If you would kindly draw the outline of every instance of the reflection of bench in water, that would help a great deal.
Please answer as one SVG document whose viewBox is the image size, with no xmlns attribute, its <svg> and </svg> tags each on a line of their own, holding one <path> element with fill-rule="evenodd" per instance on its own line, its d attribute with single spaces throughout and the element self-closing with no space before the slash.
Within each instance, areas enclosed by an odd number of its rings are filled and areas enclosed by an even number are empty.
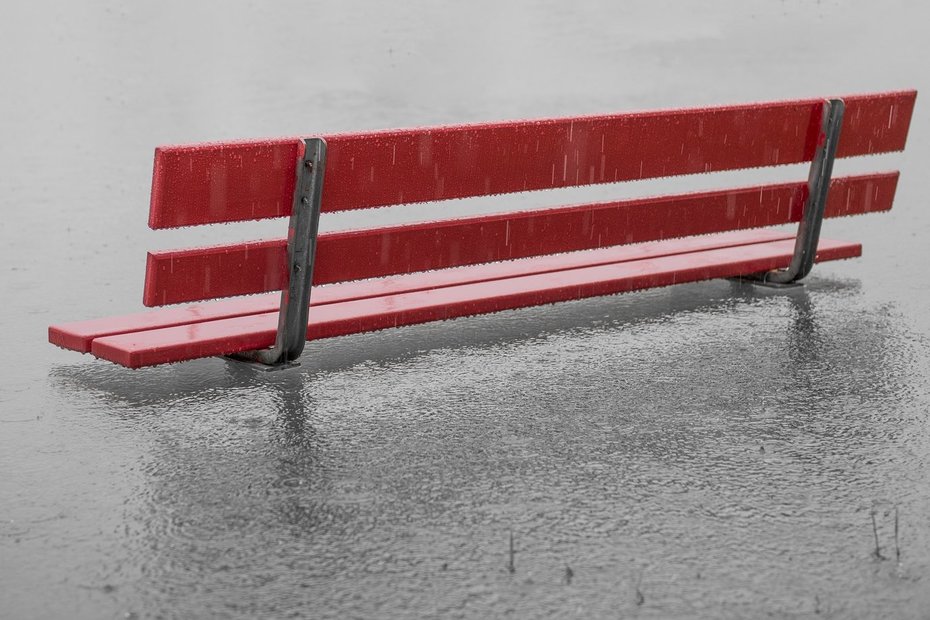
<svg viewBox="0 0 930 620">
<path fill-rule="evenodd" d="M 150 253 L 147 264 L 144 303 L 155 306 L 263 293 L 259 295 L 50 327 L 50 342 L 135 368 L 214 355 L 237 355 L 275 366 L 298 358 L 306 340 L 719 277 L 751 276 L 783 284 L 806 276 L 813 261 L 858 257 L 860 245 L 819 239 L 821 218 L 888 210 L 892 204 L 898 173 L 869 174 L 831 179 L 833 158 L 903 150 L 916 95 L 913 91 L 823 100 L 812 100 L 715 108 L 419 129 L 301 139 L 169 147 L 157 149 L 149 225 L 162 228 L 290 216 L 289 239 Z M 427 222 L 316 235 L 320 211 L 326 212 L 793 163 L 812 162 L 809 181 Z M 759 228 L 800 221 L 798 236 Z"/>
</svg>

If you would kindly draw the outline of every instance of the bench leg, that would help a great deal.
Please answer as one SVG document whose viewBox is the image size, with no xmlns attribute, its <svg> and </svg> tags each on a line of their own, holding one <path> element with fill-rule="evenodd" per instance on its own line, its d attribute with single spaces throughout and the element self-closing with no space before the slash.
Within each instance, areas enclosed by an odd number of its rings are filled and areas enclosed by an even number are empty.
<svg viewBox="0 0 930 620">
<path fill-rule="evenodd" d="M 263 370 L 273 370 L 300 365 L 294 361 L 301 355 L 305 344 L 309 313 L 309 306 L 320 213 L 326 155 L 326 142 L 320 138 L 304 139 L 304 155 L 297 163 L 295 188 L 292 212 L 289 223 L 287 252 L 289 268 L 288 286 L 282 291 L 275 347 L 228 356 L 231 360 L 248 362 Z"/>
<path fill-rule="evenodd" d="M 803 283 L 796 281 L 792 281 L 783 283 L 765 280 L 766 273 L 759 274 L 754 274 L 726 279 L 736 284 L 747 284 L 768 289 L 781 290 L 790 290 L 804 287 Z"/>
<path fill-rule="evenodd" d="M 741 278 L 755 284 L 780 288 L 795 285 L 810 273 L 815 259 L 823 218 L 829 190 L 837 145 L 840 135 L 845 107 L 842 99 L 832 99 L 824 102 L 821 120 L 821 126 L 814 156 L 812 160 L 808 182 L 808 193 L 798 230 L 796 243 L 793 257 L 787 269 L 774 270 L 760 274 L 755 274 Z"/>
</svg>

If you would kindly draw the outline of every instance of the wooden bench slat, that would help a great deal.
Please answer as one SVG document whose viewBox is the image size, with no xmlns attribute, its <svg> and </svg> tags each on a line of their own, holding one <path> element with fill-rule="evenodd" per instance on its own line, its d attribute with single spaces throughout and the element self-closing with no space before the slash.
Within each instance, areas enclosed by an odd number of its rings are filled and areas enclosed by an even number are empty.
<svg viewBox="0 0 930 620">
<path fill-rule="evenodd" d="M 474 125 L 453 126 L 326 136 L 328 150 L 322 210 L 334 211 L 744 168 L 810 161 L 814 150 L 821 99 L 747 105 Z M 297 137 L 236 143 L 167 146 L 156 149 L 149 223 L 154 229 L 285 216 L 290 213 L 298 148 Z M 916 95 L 915 90 L 880 94 L 845 97 L 846 113 L 837 155 L 841 157 L 903 150 Z"/>
<path fill-rule="evenodd" d="M 806 183 L 798 182 L 727 190 L 465 218 L 385 228 L 320 234 L 313 285 L 489 262 L 586 249 L 798 222 L 806 195 Z M 143 301 L 147 307 L 279 290 L 286 285 L 286 239 L 148 253 Z M 836 217 L 891 209 L 899 173 L 893 172 L 833 179 L 825 217 Z"/>
<path fill-rule="evenodd" d="M 683 253 L 793 238 L 791 233 L 772 230 L 741 231 L 666 241 L 613 247 L 561 255 L 537 257 L 485 265 L 455 268 L 441 271 L 406 274 L 381 279 L 349 282 L 315 288 L 311 297 L 312 306 L 496 279 L 663 256 L 675 253 Z M 61 347 L 85 353 L 91 351 L 92 340 L 100 337 L 277 311 L 280 301 L 280 292 L 242 298 L 223 300 L 190 306 L 166 308 L 133 314 L 54 325 L 49 328 L 49 341 Z"/>
<path fill-rule="evenodd" d="M 144 330 L 157 329 L 206 321 L 271 311 L 277 308 L 280 300 L 280 293 L 274 293 L 245 298 L 224 300 L 181 307 L 163 308 L 155 311 L 141 312 L 124 315 L 77 321 L 54 325 L 48 328 L 49 342 L 60 347 L 84 353 L 90 352 L 92 340 L 101 336 L 114 335 Z"/>
<path fill-rule="evenodd" d="M 307 335 L 311 340 L 560 301 L 768 270 L 785 266 L 791 258 L 794 242 L 790 239 L 778 241 L 709 250 L 480 282 L 323 305 L 311 312 Z M 92 344 L 93 355 L 133 368 L 268 347 L 273 344 L 277 325 L 277 312 L 271 312 L 177 327 L 98 338 Z M 819 261 L 849 258 L 862 254 L 860 244 L 822 240 L 818 254 Z"/>
</svg>

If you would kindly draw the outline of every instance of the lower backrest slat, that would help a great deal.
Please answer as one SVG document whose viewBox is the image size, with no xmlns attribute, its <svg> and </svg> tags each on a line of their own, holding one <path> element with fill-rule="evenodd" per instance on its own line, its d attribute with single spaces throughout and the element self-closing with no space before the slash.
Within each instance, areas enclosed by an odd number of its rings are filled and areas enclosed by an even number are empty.
<svg viewBox="0 0 930 620">
<path fill-rule="evenodd" d="M 377 229 L 320 234 L 314 278 L 315 285 L 602 247 L 798 222 L 806 194 L 806 183 L 791 183 L 680 195 L 457 219 Z M 285 239 L 184 250 L 149 253 L 143 303 L 152 306 L 279 290 L 286 284 L 286 243 Z M 836 217 L 891 209 L 898 175 L 894 172 L 833 179 L 825 216 Z"/>
</svg>

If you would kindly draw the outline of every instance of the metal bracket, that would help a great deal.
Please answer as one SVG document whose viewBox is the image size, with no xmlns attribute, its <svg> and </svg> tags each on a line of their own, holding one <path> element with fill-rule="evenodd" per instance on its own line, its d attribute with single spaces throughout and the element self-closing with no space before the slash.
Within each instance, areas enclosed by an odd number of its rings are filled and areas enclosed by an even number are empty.
<svg viewBox="0 0 930 620">
<path fill-rule="evenodd" d="M 798 281 L 782 283 L 762 280 L 766 273 L 760 274 L 752 274 L 741 276 L 729 277 L 728 280 L 735 284 L 743 285 L 744 284 L 769 289 L 786 291 L 798 288 L 803 288 L 804 284 Z"/>
<path fill-rule="evenodd" d="M 303 139 L 304 154 L 297 162 L 295 187 L 292 210 L 289 222 L 287 254 L 289 268 L 287 285 L 282 291 L 276 340 L 273 348 L 245 352 L 229 356 L 232 360 L 252 363 L 264 370 L 273 370 L 300 365 L 294 361 L 301 355 L 305 344 L 309 313 L 309 306 L 320 213 L 326 155 L 326 142 L 321 138 Z"/>
<path fill-rule="evenodd" d="M 809 174 L 807 197 L 797 235 L 793 257 L 787 269 L 778 269 L 741 278 L 756 284 L 782 288 L 793 285 L 810 273 L 815 259 L 825 209 L 830 186 L 836 150 L 840 135 L 845 107 L 842 99 L 830 99 L 823 102 L 820 131 Z"/>
</svg>

